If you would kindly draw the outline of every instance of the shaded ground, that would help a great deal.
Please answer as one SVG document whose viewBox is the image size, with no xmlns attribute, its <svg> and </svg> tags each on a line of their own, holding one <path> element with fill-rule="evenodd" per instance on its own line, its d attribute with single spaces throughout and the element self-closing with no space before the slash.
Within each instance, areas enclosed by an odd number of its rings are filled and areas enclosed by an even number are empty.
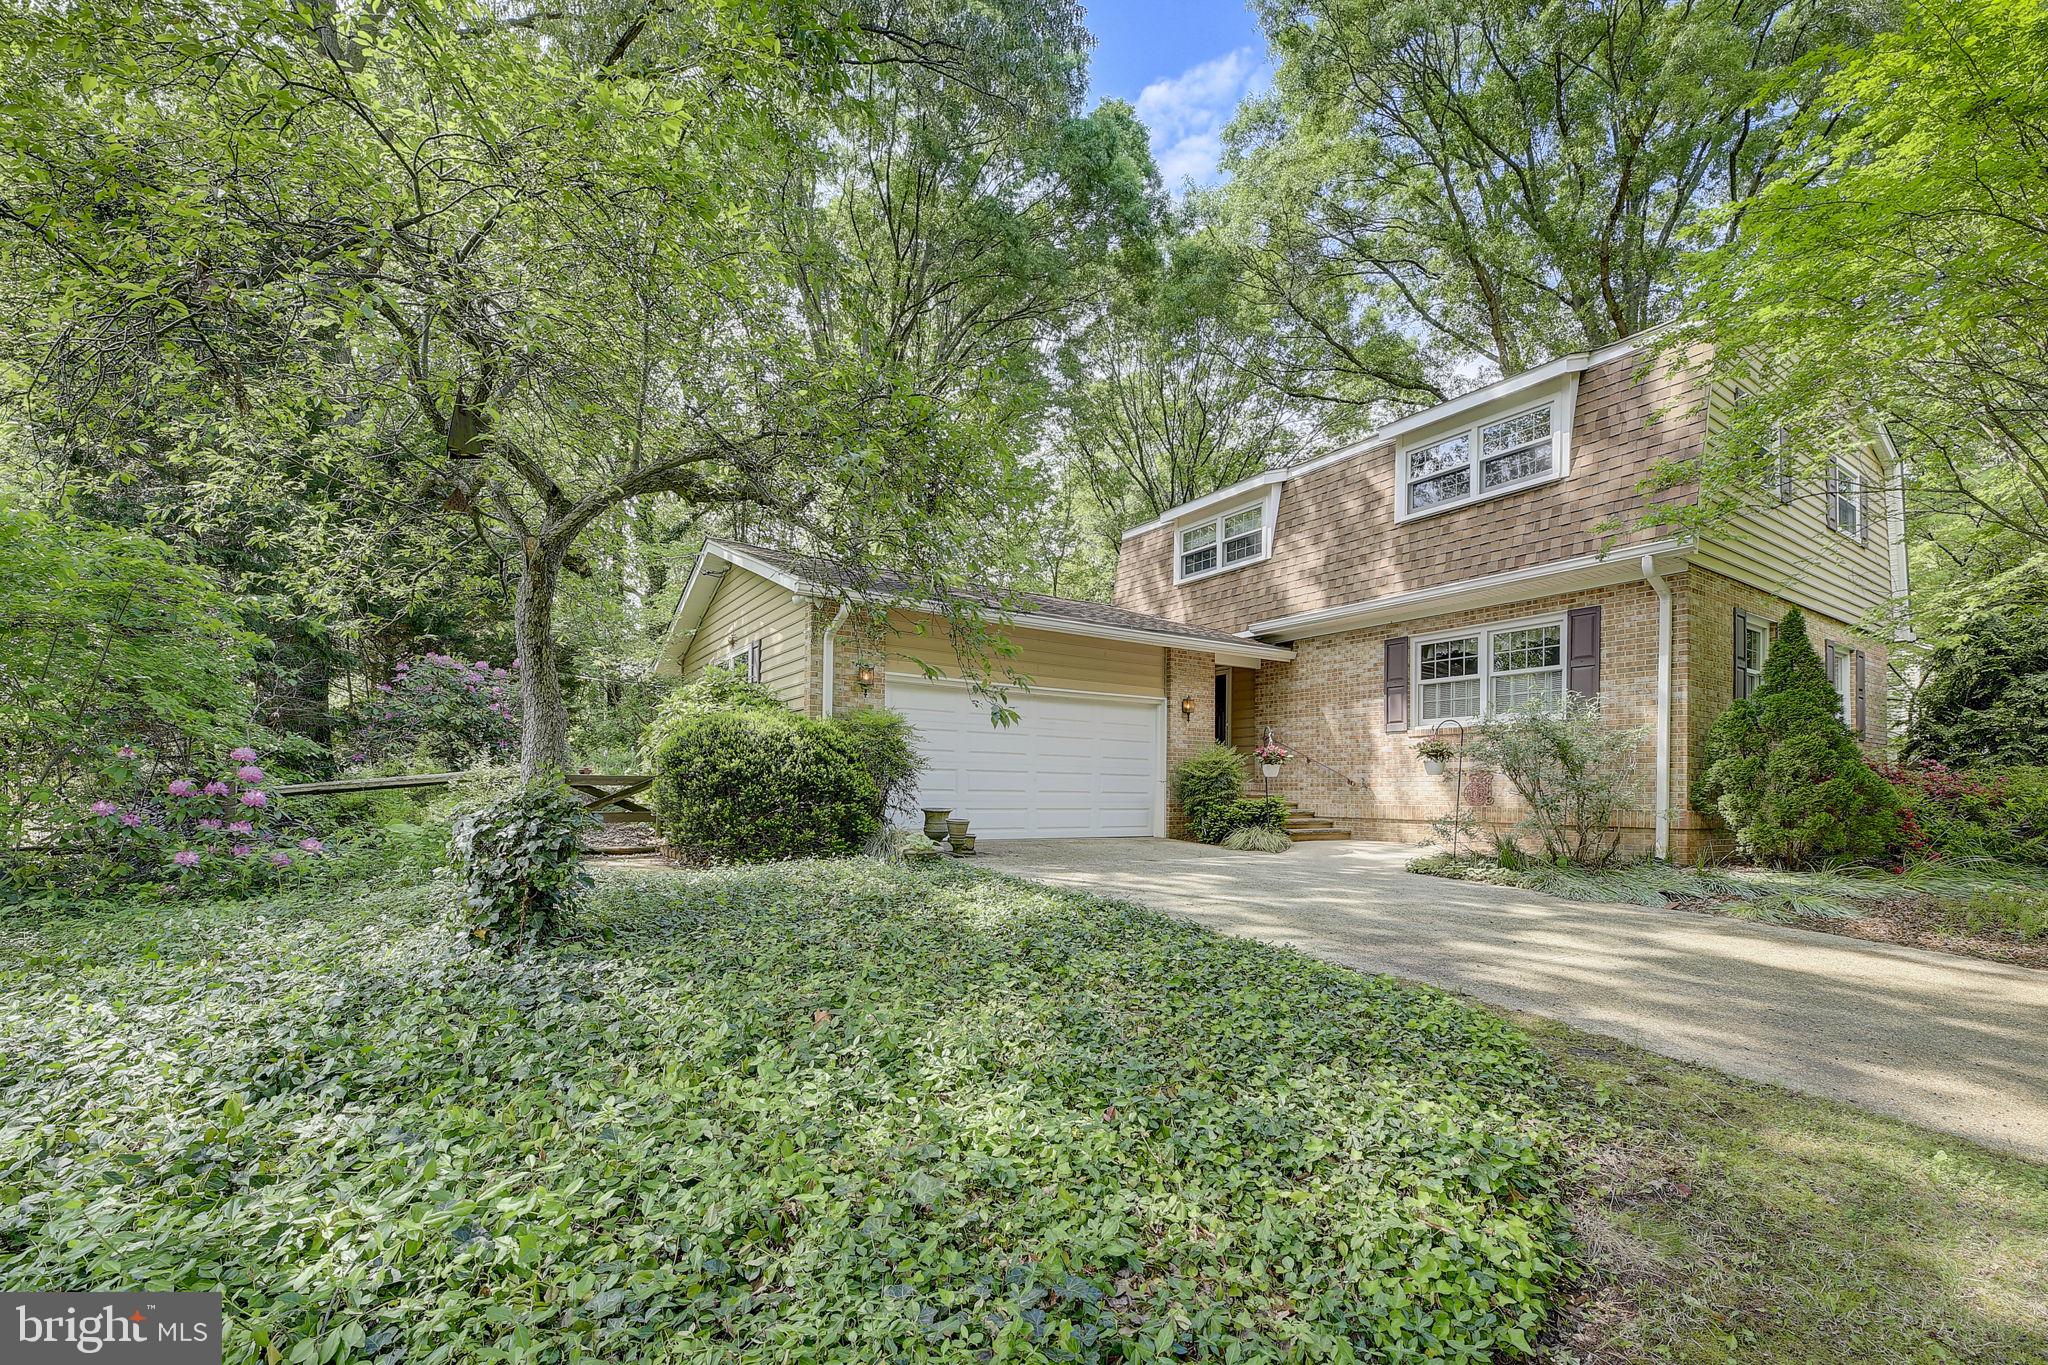
<svg viewBox="0 0 2048 1365">
<path fill-rule="evenodd" d="M 1283 855 L 1237 854 L 1175 840 L 1117 840 L 984 842 L 981 866 L 1150 905 L 1229 933 L 1291 945 L 1342 965 L 1418 979 L 1747 1078 L 1775 1082 L 2041 1159 L 2048 1159 L 2048 976 L 2018 967 L 1670 909 L 1574 902 L 1516 889 L 1412 875 L 1402 870 L 1413 849 L 1363 841 L 1301 846 Z"/>
</svg>

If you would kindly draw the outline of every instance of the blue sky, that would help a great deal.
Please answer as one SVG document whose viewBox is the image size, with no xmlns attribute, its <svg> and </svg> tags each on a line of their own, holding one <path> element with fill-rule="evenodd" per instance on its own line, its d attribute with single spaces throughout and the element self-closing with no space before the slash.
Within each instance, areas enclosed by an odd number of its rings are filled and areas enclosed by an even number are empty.
<svg viewBox="0 0 2048 1365">
<path fill-rule="evenodd" d="M 1223 128 L 1247 91 L 1262 88 L 1265 78 L 1265 41 L 1245 0 L 1084 0 L 1088 25 L 1097 40 L 1091 67 L 1092 94 L 1097 98 L 1116 97 L 1132 103 L 1152 133 L 1152 147 L 1168 189 L 1179 189 L 1186 179 L 1205 184 L 1215 181 Z"/>
</svg>

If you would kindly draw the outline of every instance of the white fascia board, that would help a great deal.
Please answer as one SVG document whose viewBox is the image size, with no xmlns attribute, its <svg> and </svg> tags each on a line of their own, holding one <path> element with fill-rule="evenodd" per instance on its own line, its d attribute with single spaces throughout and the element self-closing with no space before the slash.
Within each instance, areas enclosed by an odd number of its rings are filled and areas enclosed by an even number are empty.
<svg viewBox="0 0 2048 1365">
<path fill-rule="evenodd" d="M 1689 540 L 1669 539 L 1645 544 L 1618 546 L 1608 555 L 1589 555 L 1317 610 L 1255 623 L 1249 631 L 1259 636 L 1285 641 L 1387 623 L 1443 612 L 1512 604 L 1533 597 L 1623 583 L 1642 578 L 1642 558 L 1652 556 L 1660 572 L 1680 567 L 1692 552 Z"/>
<path fill-rule="evenodd" d="M 1178 522 L 1269 484 L 1281 483 L 1368 452 L 1408 433 L 1455 420 L 1462 415 L 1647 348 L 1660 327 L 1596 351 L 1573 353 L 1380 426 L 1333 452 L 1293 466 L 1256 475 L 1211 494 L 1170 509 L 1150 521 L 1125 531 L 1121 539 L 1128 539 Z"/>
<path fill-rule="evenodd" d="M 679 677 L 682 659 L 717 590 L 731 567 L 743 568 L 803 596 L 818 596 L 820 591 L 778 567 L 725 542 L 709 539 L 697 558 L 667 630 L 655 670 L 656 678 Z"/>
</svg>

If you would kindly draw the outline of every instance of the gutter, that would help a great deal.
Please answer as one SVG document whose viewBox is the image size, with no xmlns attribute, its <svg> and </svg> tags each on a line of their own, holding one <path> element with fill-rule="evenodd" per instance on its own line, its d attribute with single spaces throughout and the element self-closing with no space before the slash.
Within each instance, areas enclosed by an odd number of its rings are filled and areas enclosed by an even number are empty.
<svg viewBox="0 0 2048 1365">
<path fill-rule="evenodd" d="M 1644 554 L 1639 562 L 1642 575 L 1658 596 L 1658 646 L 1656 748 L 1654 780 L 1655 857 L 1668 861 L 1670 845 L 1670 800 L 1672 681 L 1674 641 L 1672 592 L 1666 579 L 1656 571 L 1654 555 Z"/>
<path fill-rule="evenodd" d="M 825 628 L 823 633 L 821 654 L 823 695 L 821 701 L 822 716 L 831 717 L 834 713 L 835 677 L 835 636 L 850 614 L 852 603 L 848 601 L 840 604 L 837 614 Z"/>
</svg>

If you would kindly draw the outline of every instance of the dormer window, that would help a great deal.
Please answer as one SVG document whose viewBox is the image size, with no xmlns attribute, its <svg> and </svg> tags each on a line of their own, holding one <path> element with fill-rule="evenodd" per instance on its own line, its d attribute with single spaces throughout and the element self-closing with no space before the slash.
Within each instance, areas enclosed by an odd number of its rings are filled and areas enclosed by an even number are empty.
<svg viewBox="0 0 2048 1365">
<path fill-rule="evenodd" d="M 1209 519 L 1182 526 L 1177 538 L 1176 582 L 1184 582 L 1265 559 L 1269 546 L 1268 514 L 1273 500 L 1264 498 L 1258 503 L 1229 510 Z"/>
<path fill-rule="evenodd" d="M 1509 492 L 1562 474 L 1560 399 L 1535 407 L 1475 422 L 1472 426 L 1407 447 L 1402 456 L 1401 517 L 1419 516 Z"/>
</svg>

